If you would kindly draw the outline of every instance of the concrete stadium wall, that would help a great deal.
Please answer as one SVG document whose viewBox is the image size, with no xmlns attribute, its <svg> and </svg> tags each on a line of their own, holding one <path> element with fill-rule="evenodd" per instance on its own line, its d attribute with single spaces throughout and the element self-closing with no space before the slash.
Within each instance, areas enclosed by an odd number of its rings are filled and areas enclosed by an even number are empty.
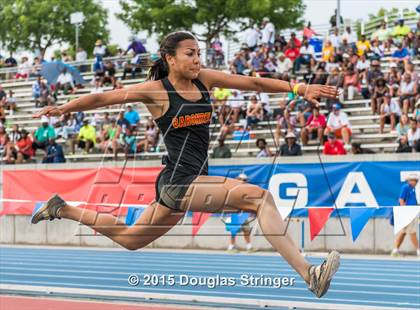
<svg viewBox="0 0 420 310">
<path fill-rule="evenodd" d="M 381 218 L 371 219 L 361 233 L 356 242 L 352 241 L 349 222 L 348 218 L 330 218 L 318 237 L 310 242 L 309 225 L 307 218 L 294 219 L 289 222 L 287 231 L 300 247 L 302 243 L 302 220 L 304 224 L 304 251 L 326 251 L 333 248 L 348 253 L 386 253 L 392 250 L 394 240 L 393 229 L 388 220 Z M 50 222 L 42 222 L 36 225 L 30 224 L 30 217 L 18 215 L 0 216 L 0 244 L 64 245 L 77 246 L 121 247 L 111 240 L 95 232 L 90 228 L 69 220 L 58 220 Z M 201 228 L 199 233 L 196 237 L 191 237 L 191 218 L 187 218 L 162 237 L 152 243 L 147 247 L 154 248 L 178 248 L 223 250 L 227 247 L 230 237 L 221 219 L 216 217 L 211 217 Z M 376 154 L 367 156 L 322 157 L 322 162 L 377 161 L 395 161 L 408 160 L 420 165 L 420 154 L 405 154 L 401 155 L 387 154 Z M 2 169 L 14 170 L 29 169 L 53 169 L 96 168 L 100 166 L 117 167 L 123 166 L 121 162 L 115 163 L 83 163 L 59 165 L 21 165 L 2 167 Z M 218 165 L 262 164 L 271 163 L 270 159 L 235 159 L 229 160 L 214 160 L 209 164 Z M 257 250 L 274 251 L 262 234 L 261 230 L 255 220 L 253 224 L 255 235 L 252 242 Z M 280 158 L 276 164 L 299 163 L 319 163 L 319 158 L 315 156 L 297 158 Z M 138 161 L 134 163 L 129 162 L 127 166 L 160 166 L 158 161 Z M 413 252 L 408 237 L 400 250 L 406 252 Z M 241 235 L 237 238 L 238 246 L 244 248 L 244 241 Z M 0 175 L 0 192 L 3 183 Z"/>
</svg>

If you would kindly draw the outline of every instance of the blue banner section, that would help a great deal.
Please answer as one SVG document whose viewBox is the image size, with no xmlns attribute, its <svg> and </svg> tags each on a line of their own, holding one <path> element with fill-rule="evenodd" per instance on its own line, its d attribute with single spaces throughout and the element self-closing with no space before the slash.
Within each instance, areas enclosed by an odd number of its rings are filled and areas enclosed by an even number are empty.
<svg viewBox="0 0 420 310">
<path fill-rule="evenodd" d="M 415 172 L 420 173 L 420 161 L 384 161 L 380 162 L 355 162 L 323 163 L 323 167 L 318 163 L 293 164 L 283 163 L 256 165 L 209 166 L 209 174 L 234 178 L 241 173 L 245 173 L 249 178 L 249 183 L 258 185 L 272 192 L 278 206 L 285 206 L 292 205 L 297 198 L 296 206 L 292 212 L 292 216 L 307 216 L 307 207 L 335 207 L 344 208 L 334 212 L 331 216 L 349 216 L 349 208 L 361 208 L 365 207 L 380 208 L 374 211 L 373 217 L 388 217 L 393 210 L 389 207 L 398 205 L 398 200 L 401 187 L 404 183 L 404 175 L 409 172 Z"/>
</svg>

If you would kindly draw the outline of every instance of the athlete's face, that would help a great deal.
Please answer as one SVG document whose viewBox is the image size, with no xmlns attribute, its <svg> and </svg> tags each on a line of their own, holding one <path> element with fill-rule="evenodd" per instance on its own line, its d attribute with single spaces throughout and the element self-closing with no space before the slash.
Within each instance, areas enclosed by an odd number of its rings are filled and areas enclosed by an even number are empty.
<svg viewBox="0 0 420 310">
<path fill-rule="evenodd" d="M 167 60 L 171 70 L 172 70 L 188 79 L 193 79 L 197 78 L 201 68 L 200 54 L 200 50 L 196 40 L 186 40 L 179 42 L 178 48 L 176 50 L 176 56 L 169 56 Z"/>
</svg>

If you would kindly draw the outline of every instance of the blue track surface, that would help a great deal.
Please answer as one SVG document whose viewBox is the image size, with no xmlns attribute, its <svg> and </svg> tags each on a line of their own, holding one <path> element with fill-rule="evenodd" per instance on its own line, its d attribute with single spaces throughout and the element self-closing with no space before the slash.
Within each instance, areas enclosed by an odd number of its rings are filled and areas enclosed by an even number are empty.
<svg viewBox="0 0 420 310">
<path fill-rule="evenodd" d="M 88 289 L 138 292 L 232 298 L 285 301 L 292 302 L 325 303 L 333 305 L 343 305 L 387 307 L 420 309 L 420 261 L 367 259 L 342 259 L 342 264 L 332 283 L 330 290 L 322 299 L 316 299 L 307 289 L 304 283 L 284 260 L 276 256 L 236 254 L 234 255 L 173 252 L 141 251 L 133 252 L 123 251 L 35 248 L 0 247 L 0 284 L 41 286 Z M 240 275 L 248 275 L 272 277 L 295 277 L 297 282 L 294 286 L 275 288 L 271 286 L 245 286 L 240 284 Z M 180 275 L 203 277 L 234 277 L 236 285 L 211 288 L 204 286 L 179 285 Z M 135 274 L 144 281 L 144 274 L 165 275 L 173 275 L 177 285 L 167 285 L 145 286 L 142 280 L 137 286 L 130 286 L 127 280 L 130 274 Z M 321 258 L 309 258 L 312 263 L 321 263 Z"/>
</svg>

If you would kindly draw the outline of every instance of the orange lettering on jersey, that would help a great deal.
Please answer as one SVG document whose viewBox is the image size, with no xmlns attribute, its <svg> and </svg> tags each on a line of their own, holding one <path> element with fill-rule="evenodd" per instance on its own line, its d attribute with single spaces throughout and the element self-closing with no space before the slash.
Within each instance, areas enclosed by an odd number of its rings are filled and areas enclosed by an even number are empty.
<svg viewBox="0 0 420 310">
<path fill-rule="evenodd" d="M 172 124 L 173 128 L 181 128 L 196 125 L 205 124 L 210 122 L 211 118 L 211 112 L 207 112 L 203 113 L 199 112 L 201 113 L 196 113 L 188 115 L 176 117 L 175 116 L 172 120 Z"/>
</svg>

